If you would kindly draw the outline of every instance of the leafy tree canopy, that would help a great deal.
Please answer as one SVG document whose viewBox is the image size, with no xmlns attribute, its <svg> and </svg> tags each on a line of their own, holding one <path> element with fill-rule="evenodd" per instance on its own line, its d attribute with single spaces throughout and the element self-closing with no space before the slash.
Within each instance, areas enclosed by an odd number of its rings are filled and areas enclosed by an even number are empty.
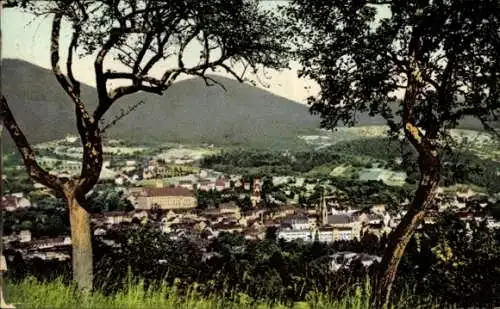
<svg viewBox="0 0 500 309">
<path fill-rule="evenodd" d="M 302 65 L 301 76 L 312 79 L 320 85 L 321 90 L 318 96 L 309 98 L 313 112 L 323 115 L 323 126 L 331 128 L 342 122 L 354 125 L 357 113 L 362 112 L 383 116 L 393 129 L 400 130 L 403 124 L 396 120 L 406 112 L 410 121 L 423 130 L 425 136 L 432 139 L 437 137 L 447 129 L 455 127 L 460 119 L 466 116 L 473 116 L 484 124 L 487 129 L 491 129 L 500 114 L 499 94 L 500 56 L 500 7 L 497 0 L 473 1 L 349 1 L 337 0 L 323 1 L 295 0 L 286 11 L 292 22 L 291 30 L 296 36 L 295 42 L 299 47 L 295 53 Z M 397 94 L 407 89 L 408 77 L 413 74 L 419 75 L 415 105 L 396 104 Z M 383 9 L 389 11 L 388 16 L 381 17 L 378 13 Z"/>
</svg>

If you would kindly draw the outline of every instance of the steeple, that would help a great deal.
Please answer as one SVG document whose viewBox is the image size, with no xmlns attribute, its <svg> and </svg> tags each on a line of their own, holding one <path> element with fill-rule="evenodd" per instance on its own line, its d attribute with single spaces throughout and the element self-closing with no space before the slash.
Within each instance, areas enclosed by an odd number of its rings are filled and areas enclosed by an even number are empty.
<svg viewBox="0 0 500 309">
<path fill-rule="evenodd" d="M 324 187 L 323 186 L 323 191 L 321 195 L 321 205 L 322 221 L 322 225 L 326 225 L 328 222 L 328 213 L 326 204 L 325 193 Z"/>
</svg>

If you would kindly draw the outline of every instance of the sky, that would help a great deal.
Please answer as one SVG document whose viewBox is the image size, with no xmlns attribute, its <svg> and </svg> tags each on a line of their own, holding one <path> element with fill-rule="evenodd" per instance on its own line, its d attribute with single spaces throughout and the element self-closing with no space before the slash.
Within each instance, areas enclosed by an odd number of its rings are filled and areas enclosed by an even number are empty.
<svg viewBox="0 0 500 309">
<path fill-rule="evenodd" d="M 32 15 L 21 12 L 15 9 L 4 9 L 1 16 L 2 38 L 2 58 L 12 58 L 24 60 L 45 68 L 50 68 L 50 47 L 51 17 L 39 18 L 34 19 Z M 298 63 L 291 63 L 291 70 L 275 71 L 268 70 L 269 80 L 264 80 L 265 86 L 258 83 L 257 86 L 265 89 L 275 94 L 304 104 L 308 96 L 316 94 L 318 90 L 317 86 L 313 81 L 297 78 Z M 94 57 L 91 56 L 75 60 L 73 70 L 77 78 L 82 82 L 95 87 L 95 76 L 93 66 Z M 67 24 L 63 24 L 61 31 L 61 39 L 60 43 L 62 47 L 61 58 L 65 59 L 66 52 L 65 52 L 70 40 L 71 31 Z M 191 50 L 187 49 L 185 62 L 187 63 L 198 60 L 198 54 L 194 47 Z M 264 6 L 268 7 L 272 7 L 283 1 L 267 1 Z M 177 80 L 181 80 L 189 77 L 184 76 Z"/>
</svg>

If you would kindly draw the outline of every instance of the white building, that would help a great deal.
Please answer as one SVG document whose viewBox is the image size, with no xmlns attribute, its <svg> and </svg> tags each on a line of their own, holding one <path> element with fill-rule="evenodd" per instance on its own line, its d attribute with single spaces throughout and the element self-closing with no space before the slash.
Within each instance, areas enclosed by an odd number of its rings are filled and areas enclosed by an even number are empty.
<svg viewBox="0 0 500 309">
<path fill-rule="evenodd" d="M 78 137 L 74 135 L 67 135 L 65 138 L 65 142 L 70 143 L 74 143 L 78 141 Z"/>
<path fill-rule="evenodd" d="M 303 230 L 310 229 L 310 224 L 308 218 L 305 216 L 295 216 L 293 217 L 287 218 L 281 222 L 284 224 L 290 226 L 292 230 Z"/>
<path fill-rule="evenodd" d="M 283 229 L 285 230 L 280 230 L 278 233 L 278 238 L 284 239 L 286 241 L 291 241 L 300 240 L 308 242 L 314 240 L 313 235 L 309 230 L 304 229 L 300 230 L 288 229 Z"/>
<path fill-rule="evenodd" d="M 21 243 L 31 242 L 30 241 L 32 240 L 32 236 L 30 230 L 20 230 L 18 238 Z"/>
<path fill-rule="evenodd" d="M 201 180 L 198 184 L 198 190 L 205 191 L 215 190 L 215 183 L 214 181 L 206 180 Z"/>
<path fill-rule="evenodd" d="M 335 237 L 333 229 L 319 229 L 317 232 L 317 240 L 320 242 L 327 242 L 327 243 L 336 241 L 335 240 Z"/>
<path fill-rule="evenodd" d="M 180 182 L 179 180 L 178 186 L 189 190 L 193 190 L 194 186 L 194 184 L 189 180 L 181 180 Z"/>
<path fill-rule="evenodd" d="M 128 160 L 125 162 L 126 166 L 133 167 L 138 163 L 134 160 Z"/>
<path fill-rule="evenodd" d="M 346 241 L 353 240 L 359 236 L 354 233 L 352 228 L 336 228 L 334 232 L 336 235 L 335 239 Z"/>
</svg>

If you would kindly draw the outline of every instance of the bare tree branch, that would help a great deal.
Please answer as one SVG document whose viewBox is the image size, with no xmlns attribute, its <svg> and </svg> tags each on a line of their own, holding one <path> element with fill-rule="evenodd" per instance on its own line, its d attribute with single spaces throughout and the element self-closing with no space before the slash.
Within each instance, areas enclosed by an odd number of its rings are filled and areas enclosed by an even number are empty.
<svg viewBox="0 0 500 309">
<path fill-rule="evenodd" d="M 240 82 L 244 82 L 244 80 L 242 76 L 238 75 L 235 71 L 225 64 L 223 63 L 221 63 L 220 66 L 225 69 L 227 73 L 231 74 L 233 76 Z"/>
<path fill-rule="evenodd" d="M 125 95 L 134 93 L 139 91 L 143 91 L 161 95 L 166 88 L 164 87 L 166 86 L 151 86 L 143 85 L 141 81 L 141 84 L 137 85 L 127 86 L 117 88 L 112 91 L 110 97 L 110 101 L 113 102 Z"/>
<path fill-rule="evenodd" d="M 422 80 L 428 83 L 433 86 L 436 91 L 438 91 L 440 88 L 440 84 L 429 76 L 427 73 L 423 72 L 422 73 Z"/>
<path fill-rule="evenodd" d="M 83 16 L 83 19 L 81 20 L 85 21 L 88 20 L 88 15 L 87 10 L 82 1 L 78 0 L 76 0 L 76 3 L 79 9 Z"/>
<path fill-rule="evenodd" d="M 99 121 L 104 114 L 99 107 L 102 104 L 106 104 L 109 100 L 107 90 L 106 79 L 104 75 L 103 68 L 103 62 L 110 49 L 116 44 L 122 35 L 122 33 L 119 29 L 113 28 L 110 35 L 109 39 L 105 43 L 97 55 L 94 63 L 94 67 L 96 76 L 96 86 L 98 93 L 99 103 L 98 108 L 94 111 L 94 115 L 95 121 Z"/>
<path fill-rule="evenodd" d="M 56 78 L 63 88 L 73 101 L 78 101 L 78 97 L 75 92 L 73 86 L 69 83 L 64 75 L 61 70 L 59 64 L 59 37 L 61 22 L 63 16 L 63 12 L 57 12 L 54 17 L 52 26 L 51 45 L 50 49 L 51 53 L 51 60 L 52 70 L 56 77 Z M 69 56 L 67 61 L 71 61 Z"/>
<path fill-rule="evenodd" d="M 76 96 L 80 98 L 80 84 L 76 79 L 74 76 L 72 67 L 73 61 L 73 51 L 76 50 L 78 40 L 81 30 L 79 26 L 80 25 L 75 25 L 74 28 L 72 36 L 71 42 L 68 49 L 68 53 L 66 65 L 67 69 L 68 77 L 73 87 Z"/>
<path fill-rule="evenodd" d="M 122 77 L 117 77 L 116 73 L 103 73 L 103 61 L 109 51 L 116 44 L 123 33 L 128 31 L 125 29 L 115 29 L 108 40 L 103 47 L 96 58 L 95 64 L 96 78 L 96 83 L 99 95 L 99 102 L 98 106 L 94 112 L 94 118 L 97 120 L 101 119 L 104 114 L 110 108 L 114 101 L 125 95 L 134 93 L 141 90 L 158 94 L 162 93 L 164 86 L 160 87 L 160 83 L 155 83 L 156 87 L 152 87 L 143 85 L 142 81 L 152 82 L 152 78 L 144 77 L 149 71 L 163 56 L 164 52 L 164 48 L 171 36 L 168 32 L 159 44 L 158 51 L 146 64 L 142 70 L 140 70 L 140 64 L 145 55 L 153 37 L 148 33 L 146 38 L 146 42 L 140 52 L 132 68 L 134 74 L 123 73 Z M 111 90 L 108 95 L 107 86 L 107 80 L 110 78 L 124 78 L 128 79 L 132 82 L 133 86 L 126 86 Z"/>
<path fill-rule="evenodd" d="M 0 115 L 4 125 L 10 134 L 15 143 L 30 177 L 37 182 L 61 193 L 63 184 L 61 180 L 57 176 L 50 174 L 37 164 L 35 153 L 31 147 L 24 134 L 18 125 L 13 116 L 8 105 L 5 97 L 1 94 L 0 101 Z"/>
<path fill-rule="evenodd" d="M 153 32 L 149 32 L 146 36 L 145 41 L 136 59 L 132 70 L 133 74 L 138 74 L 140 69 L 140 65 L 154 37 Z"/>
<path fill-rule="evenodd" d="M 57 79 L 63 88 L 75 104 L 76 124 L 82 142 L 83 150 L 83 156 L 81 173 L 75 191 L 76 197 L 81 198 L 93 187 L 98 180 L 102 164 L 102 145 L 97 126 L 98 124 L 88 113 L 80 97 L 79 89 L 75 91 L 78 87 L 68 81 L 61 71 L 59 65 L 59 41 L 62 12 L 58 11 L 55 15 L 52 26 L 51 47 L 51 59 L 52 69 Z M 72 73 L 72 52 L 69 52 L 67 61 L 68 73 L 77 85 L 79 85 Z M 76 49 L 78 34 L 74 32 L 70 46 L 70 50 Z M 73 31 L 78 32 L 79 28 L 76 26 Z"/>
<path fill-rule="evenodd" d="M 153 84 L 157 86 L 161 86 L 162 84 L 161 80 L 148 76 L 139 76 L 134 73 L 120 72 L 106 72 L 104 75 L 107 80 L 112 79 L 128 79 L 132 81 L 133 82 L 147 82 Z"/>
<path fill-rule="evenodd" d="M 179 69 L 184 69 L 184 67 L 183 58 L 185 49 L 192 41 L 201 31 L 201 25 L 198 24 L 195 28 L 192 33 L 188 35 L 184 41 L 180 45 L 178 56 L 178 65 Z"/>
<path fill-rule="evenodd" d="M 500 139 L 500 131 L 491 126 L 483 117 L 475 116 L 479 119 L 486 131 L 487 132 L 491 134 Z"/>
<path fill-rule="evenodd" d="M 84 126 L 89 126 L 93 124 L 94 120 L 89 115 L 80 97 L 80 89 L 79 84 L 73 75 L 72 68 L 72 61 L 73 51 L 76 47 L 78 36 L 78 27 L 75 27 L 69 49 L 67 62 L 68 74 L 72 83 L 68 82 L 68 81 L 62 72 L 59 65 L 59 43 L 60 29 L 62 17 L 62 12 L 57 12 L 54 17 L 52 28 L 51 41 L 51 45 L 50 49 L 51 53 L 51 60 L 52 70 L 58 81 L 65 91 L 71 98 L 75 105 L 75 110 L 77 121 L 77 127 L 83 142 L 85 143 L 86 133 Z"/>
<path fill-rule="evenodd" d="M 397 55 L 393 52 L 391 51 L 387 51 L 388 54 L 386 56 L 392 61 L 393 61 L 400 70 L 405 73 L 408 72 L 408 66 L 409 64 L 405 61 L 399 59 Z"/>
<path fill-rule="evenodd" d="M 167 33 L 168 34 L 165 34 L 164 38 L 159 41 L 158 46 L 158 50 L 156 54 L 148 61 L 141 72 L 142 75 L 147 75 L 152 67 L 160 60 L 164 57 L 164 48 L 170 38 L 171 34 Z"/>
<path fill-rule="evenodd" d="M 205 81 L 206 86 L 212 86 L 217 85 L 223 89 L 225 91 L 227 91 L 227 88 L 220 82 L 213 78 L 202 73 L 196 75 L 199 76 Z"/>
<path fill-rule="evenodd" d="M 169 6 L 156 3 L 152 1 L 146 1 L 146 8 L 137 9 L 137 7 L 128 8 L 131 12 L 115 12 L 114 15 L 120 16 L 119 27 L 112 29 L 108 40 L 104 43 L 95 60 L 94 64 L 96 75 L 96 85 L 98 90 L 99 102 L 93 114 L 96 121 L 100 120 L 116 100 L 126 95 L 141 91 L 162 94 L 180 74 L 184 74 L 202 77 L 207 85 L 220 84 L 215 78 L 205 76 L 207 69 L 220 66 L 233 76 L 240 82 L 244 82 L 243 76 L 236 73 L 225 61 L 234 55 L 226 53 L 225 42 L 222 38 L 218 45 L 222 52 L 219 59 L 212 61 L 210 52 L 216 47 L 211 47 L 209 39 L 210 33 L 203 31 L 205 23 L 196 14 L 196 10 L 193 14 L 190 8 L 184 7 L 167 10 Z M 176 68 L 165 70 L 161 78 L 155 78 L 151 76 L 150 71 L 161 60 L 166 58 L 165 53 L 168 53 L 167 47 L 172 37 L 178 38 L 177 60 Z M 104 60 L 111 49 L 121 51 L 122 57 L 128 57 L 123 63 L 131 68 L 131 72 L 104 72 L 103 65 Z M 190 68 L 186 67 L 183 59 L 185 50 L 190 43 L 196 38 L 200 40 L 203 50 L 204 60 Z M 128 34 L 145 34 L 141 39 L 140 48 L 131 47 L 133 54 L 120 49 L 127 44 Z M 128 80 L 132 85 L 122 86 L 109 90 L 107 82 L 112 79 L 121 79 Z M 150 58 L 146 60 L 148 52 L 152 53 Z M 118 8 L 111 7 L 112 11 Z M 203 32 L 202 38 L 198 36 Z M 245 72 L 249 66 L 245 66 Z"/>
<path fill-rule="evenodd" d="M 130 106 L 129 107 L 127 110 L 121 110 L 121 113 L 114 118 L 111 122 L 102 126 L 101 131 L 100 129 L 101 134 L 104 134 L 106 130 L 107 130 L 115 125 L 122 119 L 138 108 L 141 105 L 145 103 L 145 102 L 141 100 L 137 103 Z"/>
</svg>

